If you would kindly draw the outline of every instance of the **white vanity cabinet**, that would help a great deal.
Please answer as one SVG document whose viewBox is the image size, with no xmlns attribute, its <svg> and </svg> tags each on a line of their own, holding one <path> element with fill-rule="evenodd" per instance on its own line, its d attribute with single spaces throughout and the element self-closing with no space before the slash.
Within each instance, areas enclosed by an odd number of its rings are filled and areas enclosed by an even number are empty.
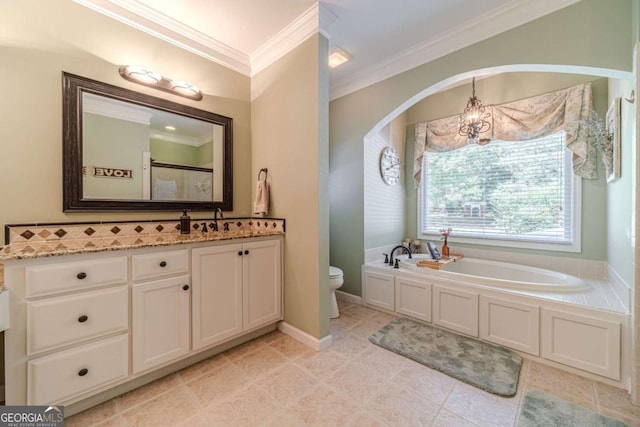
<svg viewBox="0 0 640 427">
<path fill-rule="evenodd" d="M 282 234 L 202 243 L 167 245 L 161 247 L 121 250 L 4 261 L 5 288 L 10 294 L 10 326 L 5 332 L 5 400 L 8 405 L 34 405 L 57 404 L 67 406 L 65 413 L 71 414 L 174 371 L 274 329 L 282 316 Z"/>
<path fill-rule="evenodd" d="M 225 244 L 213 247 L 194 248 L 192 252 L 193 306 L 192 314 L 193 334 L 193 348 L 197 349 L 212 346 L 232 337 L 282 319 L 282 303 L 281 242 L 278 238 L 245 243 Z"/>
<path fill-rule="evenodd" d="M 51 258 L 38 263 L 30 263 L 14 268 L 11 264 L 6 267 L 9 282 L 23 278 L 22 286 L 9 288 L 12 295 L 12 327 L 5 331 L 7 405 L 14 401 L 23 404 L 45 404 L 63 402 L 112 384 L 127 377 L 129 373 L 129 306 L 127 282 L 127 256 L 111 256 L 101 258 L 86 258 L 71 262 L 54 262 Z"/>
</svg>

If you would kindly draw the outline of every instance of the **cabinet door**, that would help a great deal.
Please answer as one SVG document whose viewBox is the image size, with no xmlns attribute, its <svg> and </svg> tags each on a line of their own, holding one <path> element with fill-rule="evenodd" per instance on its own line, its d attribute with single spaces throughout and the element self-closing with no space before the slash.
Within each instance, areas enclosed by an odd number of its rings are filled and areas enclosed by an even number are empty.
<svg viewBox="0 0 640 427">
<path fill-rule="evenodd" d="M 557 310 L 542 308 L 542 357 L 551 360 L 616 380 L 621 380 L 621 323 L 612 319 L 608 320 L 589 317 Z"/>
<path fill-rule="evenodd" d="M 402 314 L 422 320 L 431 322 L 431 284 L 421 282 L 401 277 L 396 277 L 395 282 L 395 306 L 396 312 Z"/>
<path fill-rule="evenodd" d="M 394 276 L 389 274 L 383 274 L 375 272 L 364 271 L 363 277 L 364 289 L 364 302 L 366 305 L 370 305 L 393 311 L 395 308 L 395 300 Z"/>
<path fill-rule="evenodd" d="M 139 284 L 133 286 L 132 295 L 133 373 L 137 373 L 184 355 L 189 352 L 189 305 L 190 289 L 188 276 L 178 277 Z"/>
<path fill-rule="evenodd" d="M 480 322 L 479 330 L 481 339 L 489 341 L 538 356 L 539 352 L 539 308 L 535 306 L 487 296 L 480 296 L 480 312 L 479 316 Z"/>
<path fill-rule="evenodd" d="M 434 324 L 467 334 L 471 336 L 478 337 L 478 295 L 477 293 L 463 291 L 443 286 L 433 285 L 433 320 Z"/>
<path fill-rule="evenodd" d="M 242 280 L 243 248 L 242 244 L 226 244 L 217 246 L 197 248 L 192 250 L 192 318 L 193 350 L 199 349 L 217 344 L 242 332 Z"/>
<path fill-rule="evenodd" d="M 282 319 L 281 252 L 280 239 L 247 243 L 243 245 L 243 330 L 247 331 Z"/>
</svg>

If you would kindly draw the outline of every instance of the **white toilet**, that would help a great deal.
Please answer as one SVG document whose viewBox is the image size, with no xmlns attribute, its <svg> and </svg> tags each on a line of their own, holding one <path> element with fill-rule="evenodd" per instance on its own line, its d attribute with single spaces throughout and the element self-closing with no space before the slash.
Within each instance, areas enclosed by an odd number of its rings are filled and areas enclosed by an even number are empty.
<svg viewBox="0 0 640 427">
<path fill-rule="evenodd" d="M 330 305 L 330 318 L 335 318 L 339 317 L 339 312 L 336 297 L 335 291 L 342 286 L 344 282 L 343 277 L 343 271 L 336 267 L 330 266 L 329 275 Z"/>
</svg>

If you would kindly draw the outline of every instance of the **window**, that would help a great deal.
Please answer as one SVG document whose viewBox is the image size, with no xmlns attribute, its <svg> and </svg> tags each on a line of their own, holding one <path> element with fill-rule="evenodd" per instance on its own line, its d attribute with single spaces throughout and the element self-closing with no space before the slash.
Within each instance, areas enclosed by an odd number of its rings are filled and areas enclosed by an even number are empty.
<svg viewBox="0 0 640 427">
<path fill-rule="evenodd" d="M 493 141 L 485 146 L 472 145 L 456 150 L 440 153 L 426 153 L 423 157 L 422 180 L 418 218 L 422 238 L 433 238 L 442 227 L 453 227 L 455 242 L 480 243 L 497 246 L 513 246 L 564 251 L 580 251 L 579 231 L 580 211 L 573 206 L 579 206 L 579 179 L 574 177 L 571 164 L 571 152 L 565 147 L 565 133 L 561 132 L 550 136 L 534 140 L 517 142 Z"/>
</svg>

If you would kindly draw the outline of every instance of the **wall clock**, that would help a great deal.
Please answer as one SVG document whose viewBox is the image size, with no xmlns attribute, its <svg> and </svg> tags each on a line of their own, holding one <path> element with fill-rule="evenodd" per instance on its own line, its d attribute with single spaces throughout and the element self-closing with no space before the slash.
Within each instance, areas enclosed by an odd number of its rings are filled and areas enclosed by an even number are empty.
<svg viewBox="0 0 640 427">
<path fill-rule="evenodd" d="M 383 181 L 389 185 L 394 185 L 399 182 L 400 176 L 400 159 L 397 151 L 394 147 L 387 146 L 382 151 L 380 159 L 380 170 Z"/>
</svg>

